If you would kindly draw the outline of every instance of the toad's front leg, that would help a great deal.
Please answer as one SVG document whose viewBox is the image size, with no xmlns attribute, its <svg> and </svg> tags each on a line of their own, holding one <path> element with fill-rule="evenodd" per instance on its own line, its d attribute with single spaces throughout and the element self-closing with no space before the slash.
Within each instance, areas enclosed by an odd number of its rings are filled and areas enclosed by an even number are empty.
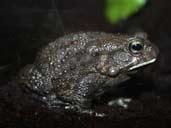
<svg viewBox="0 0 171 128">
<path fill-rule="evenodd" d="M 89 107 L 93 104 L 91 102 L 95 95 L 95 93 L 98 89 L 100 84 L 104 83 L 102 82 L 104 81 L 100 79 L 101 76 L 97 73 L 92 73 L 90 74 L 89 74 L 78 79 L 76 82 L 74 89 L 74 94 L 69 98 L 72 98 L 74 104 L 78 105 L 83 108 L 91 108 Z"/>
</svg>

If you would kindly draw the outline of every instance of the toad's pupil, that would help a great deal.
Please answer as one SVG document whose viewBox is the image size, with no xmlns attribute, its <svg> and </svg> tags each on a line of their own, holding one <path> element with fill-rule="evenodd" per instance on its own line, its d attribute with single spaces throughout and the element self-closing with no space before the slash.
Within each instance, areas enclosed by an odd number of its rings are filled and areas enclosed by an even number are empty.
<svg viewBox="0 0 171 128">
<path fill-rule="evenodd" d="M 132 49 L 138 51 L 142 50 L 143 46 L 142 45 L 137 43 L 138 44 L 133 44 L 132 47 Z"/>
</svg>

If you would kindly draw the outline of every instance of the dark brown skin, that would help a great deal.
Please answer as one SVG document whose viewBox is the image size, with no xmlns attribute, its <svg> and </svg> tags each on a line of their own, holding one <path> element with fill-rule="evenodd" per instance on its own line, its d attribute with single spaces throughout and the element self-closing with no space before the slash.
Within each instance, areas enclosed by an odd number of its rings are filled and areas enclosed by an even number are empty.
<svg viewBox="0 0 171 128">
<path fill-rule="evenodd" d="M 129 75 L 128 75 L 130 71 L 140 67 L 146 65 L 155 61 L 157 56 L 158 52 L 157 48 L 148 41 L 146 35 L 143 33 L 138 33 L 134 35 L 130 36 L 126 35 L 119 35 L 109 34 L 101 32 L 80 32 L 78 33 L 73 33 L 57 39 L 56 41 L 50 43 L 39 51 L 34 63 L 26 66 L 19 74 L 19 82 L 21 86 L 25 89 L 29 89 L 33 94 L 37 95 L 37 98 L 50 106 L 56 106 L 62 104 L 68 106 L 76 106 L 82 108 L 89 108 L 91 104 L 91 100 L 99 94 L 103 94 L 105 91 L 111 87 L 116 86 L 120 83 L 129 79 Z"/>
</svg>

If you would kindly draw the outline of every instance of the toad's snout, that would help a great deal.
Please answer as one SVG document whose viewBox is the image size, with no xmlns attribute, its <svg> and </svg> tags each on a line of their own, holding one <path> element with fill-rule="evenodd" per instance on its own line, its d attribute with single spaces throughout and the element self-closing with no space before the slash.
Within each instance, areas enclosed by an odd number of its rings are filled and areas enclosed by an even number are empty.
<svg viewBox="0 0 171 128">
<path fill-rule="evenodd" d="M 153 44 L 152 45 L 152 49 L 151 53 L 153 58 L 157 58 L 159 54 L 159 50 L 157 46 Z"/>
</svg>

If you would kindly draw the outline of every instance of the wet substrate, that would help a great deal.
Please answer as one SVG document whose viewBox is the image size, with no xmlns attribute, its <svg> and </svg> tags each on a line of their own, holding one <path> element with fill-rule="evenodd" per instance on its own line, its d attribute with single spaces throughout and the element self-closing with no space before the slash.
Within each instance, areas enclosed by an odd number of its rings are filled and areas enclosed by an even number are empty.
<svg viewBox="0 0 171 128">
<path fill-rule="evenodd" d="M 115 127 L 140 128 L 153 127 L 157 128 L 166 127 L 171 127 L 171 97 L 167 96 L 157 96 L 153 93 L 149 93 L 143 94 L 134 99 L 129 105 L 129 109 L 125 109 L 118 107 L 110 107 L 104 104 L 97 105 L 94 110 L 100 113 L 104 113 L 107 115 L 104 117 L 96 117 L 95 115 L 81 114 L 72 111 L 60 109 L 56 109 L 50 110 L 48 108 L 44 107 L 36 101 L 35 101 L 25 93 L 24 93 L 20 89 L 15 83 L 12 82 L 7 84 L 5 83 L 1 83 L 0 90 L 0 127 L 5 128 L 64 128 L 81 128 L 79 127 L 88 128 L 102 128 Z"/>
</svg>

